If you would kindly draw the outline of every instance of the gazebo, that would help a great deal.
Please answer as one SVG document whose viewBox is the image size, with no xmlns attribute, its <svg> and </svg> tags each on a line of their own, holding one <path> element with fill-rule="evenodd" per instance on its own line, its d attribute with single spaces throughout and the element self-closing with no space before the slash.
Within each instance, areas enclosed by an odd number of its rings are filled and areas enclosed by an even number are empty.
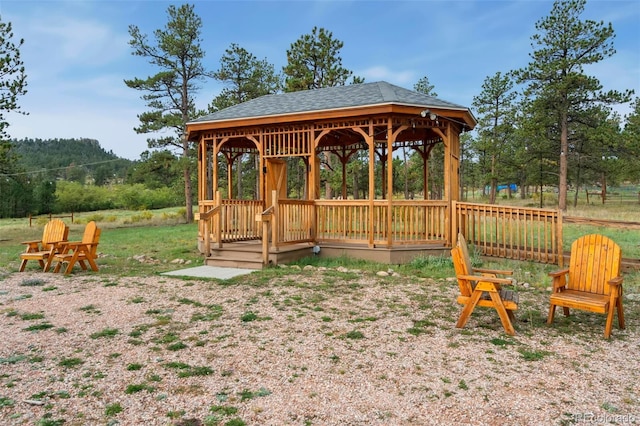
<svg viewBox="0 0 640 426">
<path fill-rule="evenodd" d="M 476 121 L 469 108 L 384 82 L 376 82 L 262 96 L 187 122 L 188 139 L 198 144 L 198 248 L 205 255 L 207 264 L 254 267 L 285 262 L 315 253 L 325 256 L 347 255 L 390 263 L 402 263 L 426 252 L 442 252 L 452 244 L 452 203 L 459 198 L 460 134 L 474 128 Z M 415 150 L 423 160 L 422 194 L 411 199 L 398 198 L 393 192 L 393 154 L 401 148 Z M 232 185 L 234 164 L 244 154 L 254 154 L 257 162 L 256 197 L 250 200 L 234 198 Z M 320 189 L 321 159 L 328 153 L 339 159 L 342 170 L 342 186 L 331 199 L 323 198 Z M 361 198 L 347 194 L 346 166 L 355 154 L 368 160 L 368 189 Z M 440 198 L 428 197 L 428 162 L 434 146 L 443 146 L 443 189 Z M 305 164 L 304 190 L 298 199 L 291 199 L 287 187 L 287 159 L 297 158 Z M 221 186 L 221 171 L 226 168 L 227 187 Z M 376 178 L 376 165 L 381 177 Z"/>
</svg>

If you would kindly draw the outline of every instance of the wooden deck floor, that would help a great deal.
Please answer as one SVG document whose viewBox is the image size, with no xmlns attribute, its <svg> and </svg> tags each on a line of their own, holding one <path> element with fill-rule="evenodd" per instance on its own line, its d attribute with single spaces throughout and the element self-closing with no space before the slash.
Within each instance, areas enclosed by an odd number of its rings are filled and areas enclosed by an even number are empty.
<svg viewBox="0 0 640 426">
<path fill-rule="evenodd" d="M 370 248 L 362 245 L 351 244 L 319 243 L 320 251 L 316 256 L 325 257 L 343 257 L 343 256 L 389 264 L 401 264 L 409 262 L 414 258 L 427 255 L 434 256 L 449 255 L 450 248 L 440 244 L 418 245 L 410 245 L 391 248 L 379 247 Z M 258 241 L 244 241 L 246 242 L 225 243 L 222 248 L 211 248 L 211 255 L 205 259 L 205 264 L 213 266 L 259 269 L 263 268 L 262 259 L 262 243 Z M 278 251 L 270 250 L 269 261 L 270 265 L 286 264 L 307 257 L 315 256 L 313 249 L 313 245 L 305 243 L 279 247 Z"/>
</svg>

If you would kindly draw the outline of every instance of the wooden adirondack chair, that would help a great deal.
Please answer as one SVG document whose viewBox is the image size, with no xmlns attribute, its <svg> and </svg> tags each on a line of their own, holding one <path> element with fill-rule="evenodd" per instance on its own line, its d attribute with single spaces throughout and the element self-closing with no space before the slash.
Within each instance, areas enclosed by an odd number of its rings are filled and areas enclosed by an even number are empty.
<svg viewBox="0 0 640 426">
<path fill-rule="evenodd" d="M 95 261 L 97 257 L 97 249 L 101 232 L 95 221 L 91 221 L 86 225 L 83 236 L 82 241 L 66 242 L 58 254 L 53 255 L 53 260 L 56 264 L 53 272 L 59 272 L 63 264 L 67 264 L 64 273 L 69 274 L 73 269 L 76 262 L 78 262 L 83 270 L 88 270 L 85 261 L 90 265 L 92 270 L 97 272 L 99 269 Z"/>
<path fill-rule="evenodd" d="M 21 263 L 18 271 L 24 272 L 26 265 L 29 260 L 37 260 L 44 271 L 47 271 L 51 265 L 52 257 L 60 248 L 60 244 L 67 241 L 69 229 L 61 219 L 53 219 L 45 225 L 43 232 L 42 240 L 26 241 L 21 243 L 27 246 L 24 252 L 20 254 Z"/>
<path fill-rule="evenodd" d="M 506 333 L 510 335 L 516 335 L 512 322 L 514 318 L 513 311 L 518 309 L 518 294 L 511 290 L 503 289 L 501 285 L 508 285 L 514 282 L 508 278 L 499 278 L 498 275 L 512 275 L 512 271 L 477 268 L 472 267 L 467 248 L 466 241 L 463 236 L 458 235 L 458 245 L 451 250 L 452 258 L 460 291 L 457 301 L 464 306 L 456 325 L 457 329 L 464 327 L 476 306 L 495 308 Z"/>
<path fill-rule="evenodd" d="M 620 275 L 621 253 L 620 247 L 608 237 L 596 234 L 592 234 L 581 237 L 572 243 L 569 267 L 549 274 L 553 279 L 553 288 L 550 300 L 550 308 L 547 324 L 553 323 L 556 305 L 563 307 L 564 315 L 569 317 L 569 308 L 573 308 L 598 313 L 607 314 L 604 337 L 609 339 L 611 331 L 614 313 L 617 309 L 619 329 L 624 329 L 625 325 L 622 301 L 622 285 L 623 279 Z"/>
</svg>

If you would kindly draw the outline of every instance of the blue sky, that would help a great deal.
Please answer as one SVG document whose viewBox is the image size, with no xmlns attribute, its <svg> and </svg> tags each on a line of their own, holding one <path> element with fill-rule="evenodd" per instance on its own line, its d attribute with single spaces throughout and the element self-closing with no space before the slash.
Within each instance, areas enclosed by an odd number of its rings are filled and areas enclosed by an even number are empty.
<svg viewBox="0 0 640 426">
<path fill-rule="evenodd" d="M 201 1 L 191 2 L 203 21 L 202 46 L 207 54 L 203 64 L 208 70 L 217 70 L 221 56 L 231 43 L 236 43 L 261 59 L 267 59 L 279 72 L 286 63 L 286 51 L 301 35 L 310 33 L 314 26 L 324 27 L 345 44 L 341 52 L 343 65 L 368 82 L 385 81 L 410 89 L 422 76 L 427 76 L 441 99 L 470 107 L 486 77 L 528 65 L 536 22 L 550 13 L 553 3 L 545 0 L 383 1 Z M 136 159 L 147 147 L 147 135 L 137 135 L 133 129 L 138 123 L 137 115 L 146 110 L 139 92 L 126 87 L 123 80 L 135 77 L 144 78 L 155 73 L 142 58 L 131 55 L 128 27 L 135 24 L 147 35 L 167 24 L 167 6 L 181 2 L 127 0 L 69 1 L 0 0 L 0 15 L 3 21 L 12 21 L 15 37 L 26 39 L 21 51 L 27 72 L 28 94 L 19 101 L 28 116 L 9 114 L 9 132 L 13 138 L 96 138 L 103 147 L 122 157 Z M 582 19 L 611 22 L 616 33 L 614 56 L 588 68 L 587 73 L 596 76 L 607 90 L 633 89 L 640 96 L 640 0 L 588 0 Z M 223 87 L 217 82 L 209 79 L 196 96 L 198 106 L 204 109 Z M 628 104 L 615 108 L 623 115 L 629 112 Z"/>
</svg>

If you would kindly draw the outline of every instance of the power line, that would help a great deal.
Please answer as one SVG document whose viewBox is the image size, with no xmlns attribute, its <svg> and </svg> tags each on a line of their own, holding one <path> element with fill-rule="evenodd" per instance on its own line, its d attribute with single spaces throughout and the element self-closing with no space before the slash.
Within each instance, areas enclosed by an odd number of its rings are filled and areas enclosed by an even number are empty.
<svg viewBox="0 0 640 426">
<path fill-rule="evenodd" d="M 108 163 L 116 161 L 122 161 L 123 159 L 119 158 L 117 159 L 107 160 L 103 161 L 83 164 L 75 165 L 63 166 L 55 168 L 35 170 L 33 171 L 20 172 L 4 174 L 3 172 L 0 176 L 5 177 L 25 175 L 30 175 L 34 174 L 43 173 L 71 168 L 79 167 L 90 166 Z"/>
</svg>

